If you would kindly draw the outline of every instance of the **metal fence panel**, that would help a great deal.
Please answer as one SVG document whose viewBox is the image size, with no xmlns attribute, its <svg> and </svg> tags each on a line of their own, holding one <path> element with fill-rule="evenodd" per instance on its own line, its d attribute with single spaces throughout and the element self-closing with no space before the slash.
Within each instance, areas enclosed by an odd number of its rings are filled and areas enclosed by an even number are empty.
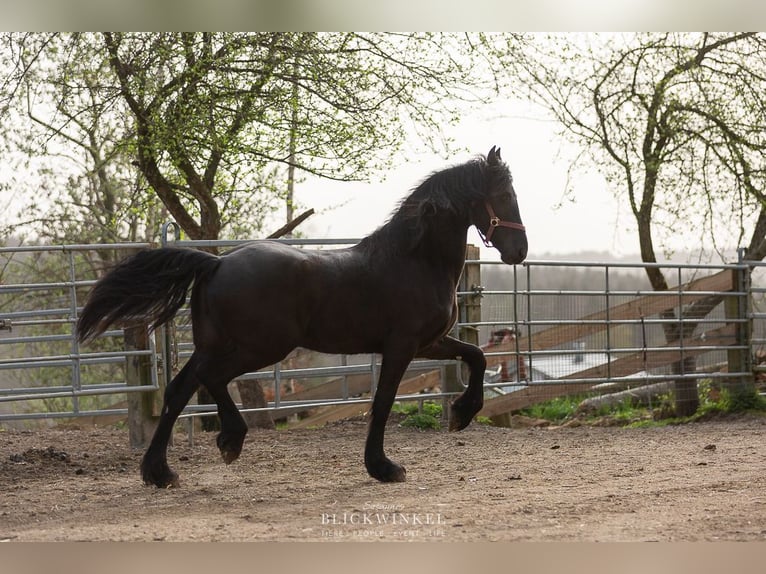
<svg viewBox="0 0 766 574">
<path fill-rule="evenodd" d="M 76 339 L 75 325 L 82 302 L 105 260 L 117 260 L 132 250 L 151 247 L 147 242 L 100 245 L 26 246 L 0 248 L 0 269 L 3 273 L 0 288 L 0 420 L 43 419 L 82 416 L 125 415 L 127 409 L 120 396 L 132 392 L 153 392 L 159 388 L 157 355 L 153 345 L 147 350 L 126 351 L 121 328 L 107 331 L 97 342 L 83 348 Z M 125 365 L 128 357 L 149 356 L 152 366 L 152 377 L 148 385 L 128 386 L 125 375 Z"/>
<path fill-rule="evenodd" d="M 529 261 L 511 268 L 496 261 L 470 260 L 481 268 L 481 284 L 464 285 L 458 293 L 459 301 L 481 301 L 480 320 L 463 313 L 453 332 L 458 336 L 473 333 L 489 358 L 486 378 L 488 414 L 565 394 L 638 386 L 669 380 L 725 381 L 752 377 L 751 369 L 730 370 L 731 353 L 766 354 L 764 287 L 760 277 L 763 263 L 742 262 L 736 265 L 698 265 L 656 264 L 675 286 L 663 293 L 652 291 L 645 277 L 646 264 L 557 261 Z M 113 329 L 83 350 L 75 339 L 74 324 L 88 289 L 94 284 L 102 260 L 114 260 L 135 249 L 155 247 L 145 244 L 1 248 L 3 279 L 0 289 L 0 420 L 8 420 L 125 413 L 124 393 L 157 391 L 193 352 L 187 311 L 182 310 L 167 330 L 159 330 L 151 339 L 150 349 L 126 351 L 122 329 Z M 258 380 L 269 394 L 269 409 L 279 416 L 329 405 L 364 405 L 371 399 L 379 366 L 378 356 L 328 356 L 298 350 L 279 365 L 243 376 L 242 380 Z M 447 399 L 450 393 L 442 392 L 448 371 L 461 380 L 462 373 L 455 362 L 419 361 L 413 364 L 402 386 L 400 400 Z M 149 385 L 128 386 L 124 368 L 129 356 L 150 356 L 152 379 Z M 163 242 L 193 248 L 234 248 L 243 241 L 197 242 L 173 240 L 175 226 L 163 228 Z M 326 249 L 354 244 L 354 239 L 308 240 L 288 240 L 303 249 Z M 214 412 L 214 405 L 189 405 L 185 417 Z M 734 280 L 752 269 L 754 273 L 745 290 Z M 46 270 L 48 280 L 40 282 L 27 269 Z M 709 305 L 699 317 L 688 314 Z M 747 312 L 731 314 L 734 308 Z"/>
</svg>

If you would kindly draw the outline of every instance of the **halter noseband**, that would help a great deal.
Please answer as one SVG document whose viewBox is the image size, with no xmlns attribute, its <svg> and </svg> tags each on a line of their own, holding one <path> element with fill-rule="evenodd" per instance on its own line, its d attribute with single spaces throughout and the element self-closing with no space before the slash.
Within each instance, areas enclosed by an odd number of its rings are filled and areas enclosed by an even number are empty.
<svg viewBox="0 0 766 574">
<path fill-rule="evenodd" d="M 491 204 L 488 200 L 485 200 L 485 207 L 490 218 L 489 226 L 485 234 L 479 230 L 480 235 L 486 247 L 492 247 L 491 238 L 494 232 L 497 227 L 504 227 L 518 230 L 525 231 L 525 227 L 523 224 L 519 223 L 505 221 L 501 219 L 495 214 Z"/>
</svg>

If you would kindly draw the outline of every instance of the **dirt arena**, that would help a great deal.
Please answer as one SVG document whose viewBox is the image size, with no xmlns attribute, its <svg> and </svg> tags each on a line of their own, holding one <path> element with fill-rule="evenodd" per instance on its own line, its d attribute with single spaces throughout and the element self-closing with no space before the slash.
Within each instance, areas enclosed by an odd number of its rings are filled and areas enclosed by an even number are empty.
<svg viewBox="0 0 766 574">
<path fill-rule="evenodd" d="M 30 431 L 0 430 L 0 541 L 284 541 L 288 540 L 549 541 L 695 541 L 766 540 L 766 418 L 744 416 L 664 428 L 634 429 L 592 427 L 503 429 L 474 424 L 463 432 L 421 431 L 391 425 L 386 436 L 388 456 L 408 467 L 407 483 L 382 485 L 366 476 L 361 460 L 366 427 L 363 421 L 343 422 L 319 430 L 259 431 L 249 434 L 241 459 L 228 467 L 221 462 L 211 434 L 197 433 L 193 447 L 179 431 L 168 460 L 181 477 L 181 488 L 161 490 L 143 485 L 137 472 L 141 454 L 130 449 L 126 430 L 61 428 Z"/>
</svg>

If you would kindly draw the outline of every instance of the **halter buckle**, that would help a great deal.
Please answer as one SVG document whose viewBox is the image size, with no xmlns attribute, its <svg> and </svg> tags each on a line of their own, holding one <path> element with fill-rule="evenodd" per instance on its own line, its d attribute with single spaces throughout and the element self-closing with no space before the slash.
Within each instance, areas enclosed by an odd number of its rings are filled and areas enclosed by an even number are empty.
<svg viewBox="0 0 766 574">
<path fill-rule="evenodd" d="M 523 224 L 519 223 L 504 221 L 494 213 L 492 206 L 488 200 L 485 200 L 485 209 L 490 217 L 489 224 L 486 234 L 480 230 L 479 231 L 482 240 L 487 247 L 492 247 L 491 239 L 496 228 L 501 226 L 522 231 L 526 231 Z"/>
</svg>

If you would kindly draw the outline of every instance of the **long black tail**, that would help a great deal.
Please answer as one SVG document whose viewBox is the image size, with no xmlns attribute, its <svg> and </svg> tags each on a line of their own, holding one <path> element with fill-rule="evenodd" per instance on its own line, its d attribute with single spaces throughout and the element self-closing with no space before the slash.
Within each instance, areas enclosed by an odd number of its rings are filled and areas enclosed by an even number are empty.
<svg viewBox="0 0 766 574">
<path fill-rule="evenodd" d="M 77 323 L 78 338 L 82 342 L 102 334 L 110 325 L 120 320 L 148 320 L 153 329 L 171 319 L 183 304 L 192 281 L 198 281 L 216 270 L 221 258 L 205 252 L 179 248 L 167 247 L 159 249 L 142 251 L 121 261 L 96 283 L 90 294 Z"/>
</svg>

